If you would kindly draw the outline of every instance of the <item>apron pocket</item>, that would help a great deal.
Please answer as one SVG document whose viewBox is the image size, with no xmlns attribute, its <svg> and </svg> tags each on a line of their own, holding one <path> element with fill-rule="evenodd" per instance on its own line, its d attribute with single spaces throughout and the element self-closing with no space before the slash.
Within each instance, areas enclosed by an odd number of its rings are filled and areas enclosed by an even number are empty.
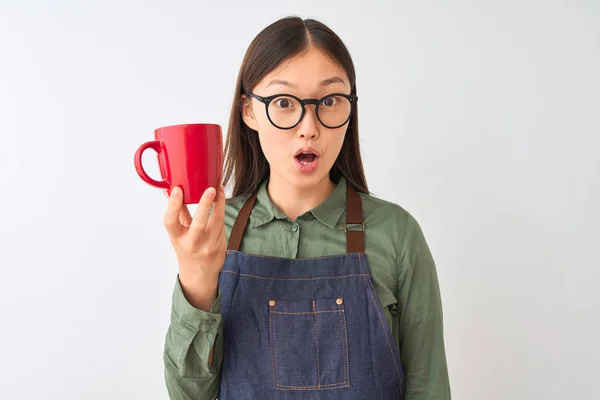
<svg viewBox="0 0 600 400">
<path fill-rule="evenodd" d="M 272 299 L 269 303 L 269 342 L 274 384 L 277 390 L 330 390 L 350 387 L 347 329 L 343 298 L 291 301 Z"/>
</svg>

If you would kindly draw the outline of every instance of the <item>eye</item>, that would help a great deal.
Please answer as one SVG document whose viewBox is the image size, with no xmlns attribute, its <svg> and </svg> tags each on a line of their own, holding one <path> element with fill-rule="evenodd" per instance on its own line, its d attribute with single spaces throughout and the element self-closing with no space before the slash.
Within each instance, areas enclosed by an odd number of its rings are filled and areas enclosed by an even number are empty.
<svg viewBox="0 0 600 400">
<path fill-rule="evenodd" d="M 321 102 L 321 104 L 322 106 L 327 107 L 335 107 L 339 102 L 339 98 L 336 96 L 331 96 L 326 98 Z"/>
<path fill-rule="evenodd" d="M 293 108 L 294 104 L 294 102 L 291 98 L 281 97 L 276 99 L 273 102 L 277 107 L 285 109 L 286 108 Z"/>
</svg>

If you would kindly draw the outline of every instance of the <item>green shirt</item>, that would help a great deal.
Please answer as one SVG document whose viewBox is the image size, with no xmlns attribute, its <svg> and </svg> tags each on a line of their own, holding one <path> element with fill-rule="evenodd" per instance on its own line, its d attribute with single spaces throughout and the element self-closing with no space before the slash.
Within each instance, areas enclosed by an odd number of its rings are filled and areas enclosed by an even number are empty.
<svg viewBox="0 0 600 400">
<path fill-rule="evenodd" d="M 371 270 L 373 284 L 398 347 L 405 374 L 405 400 L 423 400 L 427 399 L 446 400 L 451 398 L 444 343 L 442 306 L 435 264 L 419 224 L 411 214 L 398 205 L 361 193 L 365 226 L 365 251 Z M 345 217 L 346 181 L 342 178 L 336 188 L 326 200 L 315 208 L 292 221 L 273 204 L 267 190 L 267 180 L 260 186 L 255 204 L 246 229 L 240 251 L 247 253 L 289 258 L 306 258 L 342 254 L 346 253 L 346 235 L 343 228 Z M 172 400 L 186 399 L 193 400 L 215 399 L 219 386 L 219 372 L 223 357 L 222 329 L 220 311 L 220 297 L 214 302 L 210 313 L 197 309 L 186 302 L 177 278 L 172 301 L 171 323 L 167 332 L 164 353 L 166 386 Z M 235 220 L 246 198 L 227 199 L 225 218 L 226 234 L 228 239 Z M 215 343 L 213 366 L 209 365 L 209 352 Z"/>
</svg>

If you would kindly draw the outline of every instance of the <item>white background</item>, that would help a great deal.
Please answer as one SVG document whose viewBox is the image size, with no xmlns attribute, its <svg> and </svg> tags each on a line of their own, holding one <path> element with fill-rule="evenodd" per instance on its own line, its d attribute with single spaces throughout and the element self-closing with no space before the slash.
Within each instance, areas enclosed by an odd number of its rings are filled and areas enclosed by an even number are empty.
<svg viewBox="0 0 600 400">
<path fill-rule="evenodd" d="M 0 399 L 166 399 L 162 354 L 177 266 L 161 218 L 167 203 L 161 191 L 143 183 L 133 168 L 133 153 L 159 126 L 190 122 L 216 122 L 226 127 L 237 74 L 245 50 L 256 34 L 277 18 L 291 14 L 317 18 L 337 31 L 349 48 L 356 64 L 361 141 L 369 186 L 376 196 L 401 204 L 420 221 L 437 262 L 444 304 L 447 354 L 454 400 L 600 399 L 597 381 L 600 370 L 600 226 L 600 3 L 596 1 L 391 1 L 387 2 L 315 1 L 269 2 L 247 1 L 36 1 L 0 0 L 0 324 Z M 150 152 L 143 157 L 149 171 L 157 178 L 156 158 Z"/>
</svg>

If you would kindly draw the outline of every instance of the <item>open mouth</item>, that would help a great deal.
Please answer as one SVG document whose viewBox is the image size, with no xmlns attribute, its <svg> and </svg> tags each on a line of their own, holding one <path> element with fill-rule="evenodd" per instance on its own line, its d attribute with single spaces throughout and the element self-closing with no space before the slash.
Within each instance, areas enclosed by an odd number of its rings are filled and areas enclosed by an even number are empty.
<svg viewBox="0 0 600 400">
<path fill-rule="evenodd" d="M 308 152 L 302 152 L 296 156 L 296 159 L 303 165 L 308 165 L 315 161 L 317 157 L 315 154 Z"/>
</svg>

